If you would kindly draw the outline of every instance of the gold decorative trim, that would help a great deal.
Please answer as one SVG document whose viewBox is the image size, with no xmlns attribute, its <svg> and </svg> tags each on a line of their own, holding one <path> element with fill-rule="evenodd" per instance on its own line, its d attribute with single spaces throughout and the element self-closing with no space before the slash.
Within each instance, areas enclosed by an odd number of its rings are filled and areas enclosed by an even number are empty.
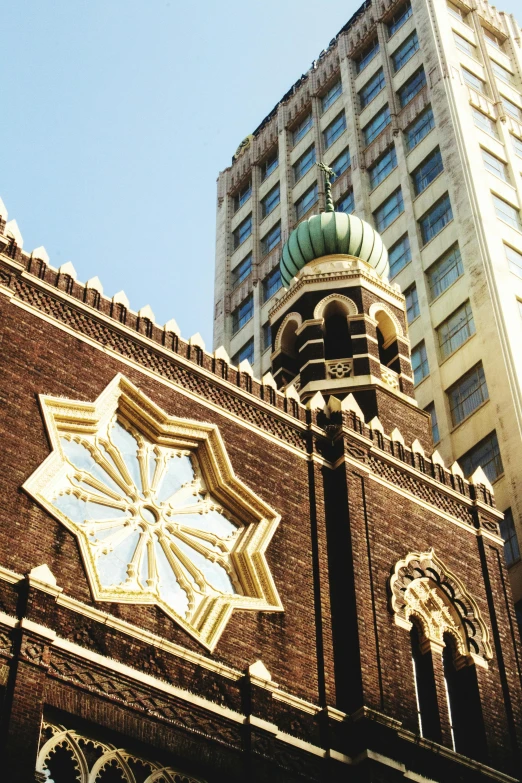
<svg viewBox="0 0 522 783">
<path fill-rule="evenodd" d="M 158 605 L 173 619 L 210 650 L 215 647 L 234 608 L 261 611 L 282 611 L 283 607 L 265 558 L 265 551 L 280 521 L 280 516 L 236 477 L 217 427 L 168 415 L 122 375 L 118 374 L 94 403 L 84 402 L 41 395 L 40 401 L 45 422 L 53 450 L 44 462 L 23 485 L 26 491 L 77 537 L 94 600 Z M 196 455 L 205 489 L 221 504 L 238 528 L 236 539 L 228 554 L 233 574 L 237 575 L 238 589 L 235 593 L 210 591 L 187 620 L 152 589 L 139 591 L 122 585 L 102 586 L 89 533 L 54 505 L 57 488 L 69 467 L 60 439 L 88 442 L 89 437 L 96 437 L 102 426 L 115 417 L 117 413 L 126 424 L 161 449 L 167 447 Z M 81 485 L 87 480 L 96 491 L 95 481 L 80 474 Z M 117 455 L 111 454 L 110 444 L 105 444 L 106 451 L 117 463 Z"/>
</svg>

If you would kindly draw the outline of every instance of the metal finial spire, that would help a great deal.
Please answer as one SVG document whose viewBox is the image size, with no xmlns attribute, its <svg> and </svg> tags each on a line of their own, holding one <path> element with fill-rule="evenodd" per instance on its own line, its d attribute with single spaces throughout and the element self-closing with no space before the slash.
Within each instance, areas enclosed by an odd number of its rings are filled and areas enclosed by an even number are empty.
<svg viewBox="0 0 522 783">
<path fill-rule="evenodd" d="M 329 167 L 322 161 L 317 163 L 318 167 L 324 172 L 325 182 L 325 212 L 334 212 L 334 206 L 332 198 L 331 185 L 330 178 L 336 176 L 334 170 Z"/>
</svg>

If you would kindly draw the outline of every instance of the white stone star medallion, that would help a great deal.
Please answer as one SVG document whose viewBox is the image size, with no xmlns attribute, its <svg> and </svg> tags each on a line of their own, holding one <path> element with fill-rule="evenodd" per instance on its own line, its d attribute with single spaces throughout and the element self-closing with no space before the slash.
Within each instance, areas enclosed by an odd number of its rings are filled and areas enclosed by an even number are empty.
<svg viewBox="0 0 522 783">
<path fill-rule="evenodd" d="M 217 427 L 168 415 L 123 376 L 118 374 L 93 404 L 42 395 L 40 400 L 53 451 L 23 486 L 26 491 L 77 537 L 94 600 L 157 605 L 210 650 L 216 645 L 233 609 L 282 611 L 282 605 L 264 555 L 281 517 L 236 477 Z"/>
</svg>

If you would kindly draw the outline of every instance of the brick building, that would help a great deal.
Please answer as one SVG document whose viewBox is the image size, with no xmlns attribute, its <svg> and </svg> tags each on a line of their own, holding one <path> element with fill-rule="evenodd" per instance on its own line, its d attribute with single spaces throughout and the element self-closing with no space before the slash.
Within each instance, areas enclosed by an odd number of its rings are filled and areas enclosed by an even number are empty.
<svg viewBox="0 0 522 783">
<path fill-rule="evenodd" d="M 0 316 L 1 364 L 0 683 L 2 770 L 6 782 L 129 783 L 244 781 L 515 781 L 519 776 L 522 745 L 520 648 L 492 487 L 480 469 L 467 482 L 456 464 L 448 468 L 432 446 L 429 418 L 414 402 L 404 297 L 386 281 L 387 255 L 377 233 L 356 218 L 327 212 L 308 222 L 310 244 L 320 252 L 306 255 L 306 237 L 300 234 L 301 261 L 290 238 L 288 249 L 297 276 L 272 314 L 273 367 L 259 382 L 246 361 L 234 367 L 223 348 L 208 354 L 198 336 L 183 341 L 174 322 L 158 327 L 150 308 L 132 313 L 123 294 L 107 299 L 97 278 L 80 284 L 70 263 L 53 269 L 43 248 L 26 253 L 15 221 L 6 222 L 3 208 L 0 223 Z"/>
</svg>

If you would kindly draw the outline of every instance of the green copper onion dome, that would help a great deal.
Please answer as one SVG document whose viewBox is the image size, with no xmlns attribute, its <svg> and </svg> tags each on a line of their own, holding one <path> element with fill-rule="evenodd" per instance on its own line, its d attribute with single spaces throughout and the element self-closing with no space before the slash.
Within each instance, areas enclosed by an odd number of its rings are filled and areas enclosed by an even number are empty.
<svg viewBox="0 0 522 783">
<path fill-rule="evenodd" d="M 280 265 L 281 277 L 284 286 L 288 287 L 293 277 L 308 263 L 324 256 L 335 254 L 350 255 L 361 259 L 366 262 L 381 276 L 388 277 L 389 272 L 388 253 L 379 234 L 366 222 L 354 215 L 333 211 L 329 175 L 335 173 L 322 164 L 318 164 L 325 171 L 326 189 L 326 212 L 315 215 L 304 221 L 292 232 L 283 249 Z"/>
</svg>

